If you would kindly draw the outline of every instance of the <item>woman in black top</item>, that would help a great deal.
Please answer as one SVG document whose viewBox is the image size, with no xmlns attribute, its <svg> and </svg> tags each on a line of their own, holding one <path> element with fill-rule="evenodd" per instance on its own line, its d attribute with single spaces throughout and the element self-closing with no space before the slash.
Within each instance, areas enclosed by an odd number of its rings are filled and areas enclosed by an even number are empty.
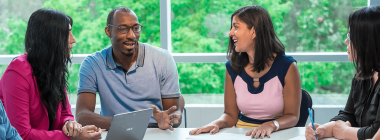
<svg viewBox="0 0 380 140">
<path fill-rule="evenodd" d="M 380 140 L 380 131 L 377 131 L 377 132 L 373 138 L 371 139 L 376 140 Z"/>
<path fill-rule="evenodd" d="M 307 140 L 311 140 L 315 139 L 315 134 L 321 139 L 327 137 L 334 137 L 338 139 L 356 139 L 363 140 L 372 138 L 380 127 L 379 92 L 380 87 L 378 79 L 378 73 L 380 70 L 380 6 L 374 7 L 365 7 L 355 11 L 349 15 L 348 25 L 349 29 L 345 43 L 347 46 L 347 52 L 349 55 L 349 60 L 353 62 L 356 69 L 356 74 L 352 81 L 352 85 L 350 94 L 344 110 L 341 110 L 338 115 L 332 118 L 330 122 L 322 125 L 315 124 L 316 130 L 314 132 L 310 123 L 306 128 L 305 136 Z"/>
</svg>

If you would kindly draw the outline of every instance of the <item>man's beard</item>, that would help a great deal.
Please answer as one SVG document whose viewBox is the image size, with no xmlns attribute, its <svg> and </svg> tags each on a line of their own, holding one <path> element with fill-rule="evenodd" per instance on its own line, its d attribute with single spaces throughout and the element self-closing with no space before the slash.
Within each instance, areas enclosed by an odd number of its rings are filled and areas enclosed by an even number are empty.
<svg viewBox="0 0 380 140">
<path fill-rule="evenodd" d="M 131 57 L 133 56 L 134 52 L 130 53 L 125 54 L 127 53 L 122 53 L 124 56 Z"/>
</svg>

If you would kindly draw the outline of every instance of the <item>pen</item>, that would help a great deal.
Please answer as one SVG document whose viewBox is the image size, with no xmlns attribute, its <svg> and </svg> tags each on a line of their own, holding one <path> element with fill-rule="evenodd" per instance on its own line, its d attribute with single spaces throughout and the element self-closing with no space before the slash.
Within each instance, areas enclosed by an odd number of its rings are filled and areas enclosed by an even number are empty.
<svg viewBox="0 0 380 140">
<path fill-rule="evenodd" d="M 86 132 L 90 133 L 99 132 L 99 129 L 95 130 L 90 130 Z M 102 129 L 100 130 L 105 131 L 107 129 Z"/>
<path fill-rule="evenodd" d="M 312 109 L 308 108 L 310 120 L 312 124 L 314 132 L 316 130 L 314 124 L 312 115 L 311 110 Z M 317 135 L 317 133 L 315 136 L 317 140 L 318 140 Z"/>
</svg>

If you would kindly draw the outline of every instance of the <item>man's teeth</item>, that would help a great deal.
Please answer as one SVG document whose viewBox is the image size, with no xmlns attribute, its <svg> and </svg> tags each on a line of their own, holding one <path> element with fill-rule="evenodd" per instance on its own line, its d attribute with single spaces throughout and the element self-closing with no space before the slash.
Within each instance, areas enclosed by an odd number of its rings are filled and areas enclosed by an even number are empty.
<svg viewBox="0 0 380 140">
<path fill-rule="evenodd" d="M 234 42 L 237 42 L 237 40 L 234 40 Z"/>
</svg>

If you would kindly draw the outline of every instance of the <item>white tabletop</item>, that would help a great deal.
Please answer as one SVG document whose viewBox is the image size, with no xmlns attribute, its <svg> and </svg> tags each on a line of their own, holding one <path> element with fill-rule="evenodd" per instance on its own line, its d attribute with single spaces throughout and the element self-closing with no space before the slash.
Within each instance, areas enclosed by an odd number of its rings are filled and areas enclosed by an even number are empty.
<svg viewBox="0 0 380 140">
<path fill-rule="evenodd" d="M 145 140 L 161 140 L 159 139 L 166 140 L 186 140 L 186 138 L 191 138 L 196 139 L 197 136 L 191 136 L 190 137 L 189 132 L 195 128 L 177 128 L 173 131 L 167 130 L 163 130 L 156 128 L 148 128 L 145 134 L 144 139 Z M 271 134 L 271 138 L 264 137 L 266 138 L 263 139 L 280 140 L 305 140 L 304 133 L 305 135 L 305 128 L 303 127 L 293 127 L 295 128 L 291 128 L 278 131 Z M 221 130 L 217 133 L 227 133 L 232 135 L 237 134 L 239 134 L 245 136 L 245 132 L 246 133 L 252 129 L 253 128 L 226 128 Z M 102 140 L 105 140 L 107 133 L 107 131 L 106 131 L 102 133 Z M 211 135 L 208 133 L 203 133 L 205 134 L 201 134 L 198 136 L 207 135 Z M 215 136 L 216 140 L 221 138 L 218 138 L 216 134 Z M 247 136 L 246 136 L 247 140 L 251 138 Z M 241 137 L 238 138 L 241 139 Z"/>
</svg>

